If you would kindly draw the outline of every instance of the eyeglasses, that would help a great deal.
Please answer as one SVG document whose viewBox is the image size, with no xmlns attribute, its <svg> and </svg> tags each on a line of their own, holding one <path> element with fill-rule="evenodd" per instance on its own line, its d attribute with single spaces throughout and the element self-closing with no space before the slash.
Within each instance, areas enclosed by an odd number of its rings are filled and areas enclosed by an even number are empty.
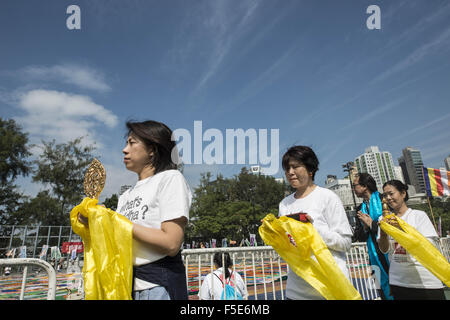
<svg viewBox="0 0 450 320">
<path fill-rule="evenodd" d="M 353 184 L 353 187 L 359 186 L 358 185 L 363 187 L 363 185 L 359 184 Z"/>
</svg>

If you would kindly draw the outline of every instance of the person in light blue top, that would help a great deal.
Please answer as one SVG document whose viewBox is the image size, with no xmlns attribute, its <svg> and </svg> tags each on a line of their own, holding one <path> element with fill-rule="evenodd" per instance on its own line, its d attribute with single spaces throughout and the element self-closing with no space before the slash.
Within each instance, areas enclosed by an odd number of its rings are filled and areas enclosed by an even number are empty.
<svg viewBox="0 0 450 320">
<path fill-rule="evenodd" d="M 361 173 L 355 177 L 353 187 L 356 195 L 364 200 L 357 215 L 360 221 L 357 221 L 355 232 L 355 236 L 358 241 L 366 241 L 369 255 L 370 264 L 373 266 L 377 266 L 379 270 L 379 280 L 381 289 L 377 291 L 382 300 L 394 300 L 390 293 L 388 271 L 389 273 L 389 262 L 387 254 L 383 254 L 380 250 L 376 239 L 378 231 L 378 220 L 381 215 L 382 217 L 382 204 L 379 192 L 377 191 L 376 182 L 370 174 L 366 173 Z"/>
</svg>

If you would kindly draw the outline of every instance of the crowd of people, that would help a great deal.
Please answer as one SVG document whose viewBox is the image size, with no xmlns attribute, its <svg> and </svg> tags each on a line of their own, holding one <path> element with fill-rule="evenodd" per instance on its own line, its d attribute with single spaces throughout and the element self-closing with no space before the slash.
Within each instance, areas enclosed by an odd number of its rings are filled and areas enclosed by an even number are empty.
<svg viewBox="0 0 450 320">
<path fill-rule="evenodd" d="M 154 121 L 127 122 L 128 133 L 123 155 L 126 168 L 136 173 L 138 178 L 137 183 L 120 196 L 116 211 L 128 218 L 133 224 L 133 298 L 137 300 L 152 300 L 187 299 L 186 272 L 181 257 L 180 250 L 184 237 L 184 230 L 188 222 L 192 193 L 184 177 L 172 157 L 176 145 L 172 139 L 172 132 L 165 124 Z M 367 174 L 359 174 L 354 183 L 354 192 L 364 200 L 358 212 L 358 225 L 354 235 L 341 201 L 335 193 L 315 184 L 314 177 L 319 168 L 319 161 L 313 150 L 306 146 L 293 146 L 283 155 L 282 164 L 287 180 L 296 191 L 280 201 L 279 216 L 287 216 L 298 213 L 306 213 L 307 224 L 311 222 L 322 238 L 343 274 L 350 279 L 345 256 L 351 245 L 353 235 L 360 241 L 366 241 L 371 264 L 379 267 L 381 280 L 379 294 L 382 299 L 445 299 L 442 282 L 426 269 L 397 243 L 379 228 L 378 223 L 382 217 L 381 196 L 372 177 Z M 402 182 L 394 180 L 384 183 L 383 191 L 392 212 L 412 225 L 430 241 L 436 244 L 438 236 L 425 212 L 409 209 L 405 203 L 408 199 L 407 188 Z M 247 291 L 239 273 L 234 271 L 228 255 L 216 255 L 214 259 L 216 270 L 204 278 L 200 294 L 201 299 L 221 299 L 228 284 L 233 287 L 236 296 L 247 297 Z M 324 299 L 309 283 L 293 272 L 289 270 L 286 288 L 286 299 Z M 79 221 L 88 226 L 89 222 L 85 217 L 78 215 Z"/>
</svg>

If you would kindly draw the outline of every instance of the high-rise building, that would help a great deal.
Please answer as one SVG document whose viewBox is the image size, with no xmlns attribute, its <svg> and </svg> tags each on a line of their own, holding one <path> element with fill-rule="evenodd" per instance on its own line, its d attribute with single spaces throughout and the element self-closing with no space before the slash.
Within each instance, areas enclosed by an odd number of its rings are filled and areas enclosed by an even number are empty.
<svg viewBox="0 0 450 320">
<path fill-rule="evenodd" d="M 391 153 L 385 151 L 381 152 L 377 146 L 373 146 L 366 148 L 365 153 L 364 153 L 356 158 L 355 161 L 356 166 L 359 173 L 369 173 L 374 179 L 376 181 L 378 190 L 381 191 L 383 184 L 388 181 L 396 178 L 394 171 L 394 165 Z"/>
<path fill-rule="evenodd" d="M 445 167 L 447 171 L 450 171 L 450 155 L 446 157 L 444 161 L 445 163 Z"/>
<path fill-rule="evenodd" d="M 325 188 L 329 189 L 336 193 L 341 200 L 345 209 L 348 210 L 355 210 L 355 203 L 356 201 L 356 206 L 362 203 L 362 198 L 355 197 L 355 201 L 352 194 L 352 190 L 350 185 L 350 181 L 348 178 L 342 179 L 337 179 L 337 176 L 333 175 L 328 175 L 325 184 Z"/>
<path fill-rule="evenodd" d="M 416 192 L 421 193 L 425 193 L 425 186 L 423 174 L 423 163 L 420 151 L 411 147 L 405 147 L 402 151 L 404 161 L 408 178 L 409 178 L 409 183 L 415 187 Z"/>
<path fill-rule="evenodd" d="M 398 159 L 399 166 L 401 167 L 402 172 L 404 179 L 405 184 L 410 185 L 411 185 L 411 183 L 408 174 L 406 166 L 406 163 L 403 156 L 400 156 Z"/>
<path fill-rule="evenodd" d="M 120 187 L 119 196 L 120 196 L 126 191 L 133 186 L 129 185 L 123 185 Z"/>
<path fill-rule="evenodd" d="M 394 170 L 395 178 L 396 179 L 404 183 L 405 183 L 405 181 L 402 170 L 401 166 L 394 166 Z"/>
</svg>

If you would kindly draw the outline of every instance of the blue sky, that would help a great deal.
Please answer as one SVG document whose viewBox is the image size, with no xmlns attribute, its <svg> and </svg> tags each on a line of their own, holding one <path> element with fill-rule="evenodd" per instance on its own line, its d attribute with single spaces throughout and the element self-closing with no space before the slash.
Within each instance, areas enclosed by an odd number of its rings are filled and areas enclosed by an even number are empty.
<svg viewBox="0 0 450 320">
<path fill-rule="evenodd" d="M 136 175 L 125 170 L 121 151 L 124 145 L 125 121 L 153 119 L 166 123 L 171 129 L 184 128 L 193 133 L 195 121 L 202 121 L 203 131 L 213 127 L 225 135 L 226 129 L 279 129 L 279 158 L 293 144 L 311 145 L 321 161 L 315 182 L 323 186 L 327 174 L 344 175 L 341 165 L 364 152 L 365 147 L 374 145 L 392 153 L 395 165 L 403 147 L 410 146 L 420 149 L 425 166 L 440 168 L 450 152 L 450 23 L 450 3 L 446 1 L 368 1 L 258 0 L 78 1 L 37 1 L 3 0 L 0 4 L 0 117 L 16 119 L 28 133 L 32 143 L 55 138 L 59 143 L 86 134 L 85 143 L 96 143 L 96 154 L 106 167 L 108 177 L 103 197 L 116 193 L 122 184 L 135 184 Z M 238 174 L 241 164 L 214 165 L 185 165 L 185 176 L 193 188 L 202 172 L 222 173 L 226 177 Z M 81 11 L 81 31 L 66 28 L 67 6 L 77 4 Z M 381 30 L 368 30 L 366 8 L 377 4 L 381 11 Z M 17 181 L 26 193 L 32 194 L 44 188 L 23 178 Z M 276 177 L 283 176 L 281 167 Z"/>
</svg>

